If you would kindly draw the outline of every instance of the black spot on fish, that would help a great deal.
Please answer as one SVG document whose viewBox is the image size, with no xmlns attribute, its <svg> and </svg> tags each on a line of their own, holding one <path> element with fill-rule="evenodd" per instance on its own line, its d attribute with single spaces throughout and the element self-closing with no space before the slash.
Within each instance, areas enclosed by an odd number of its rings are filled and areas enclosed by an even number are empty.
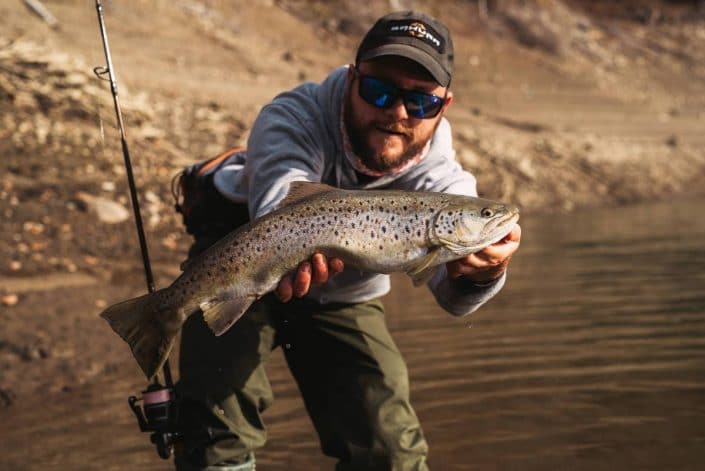
<svg viewBox="0 0 705 471">
<path fill-rule="evenodd" d="M 386 233 L 387 229 L 386 231 L 386 226 L 382 226 L 381 230 L 382 230 L 383 233 Z"/>
</svg>

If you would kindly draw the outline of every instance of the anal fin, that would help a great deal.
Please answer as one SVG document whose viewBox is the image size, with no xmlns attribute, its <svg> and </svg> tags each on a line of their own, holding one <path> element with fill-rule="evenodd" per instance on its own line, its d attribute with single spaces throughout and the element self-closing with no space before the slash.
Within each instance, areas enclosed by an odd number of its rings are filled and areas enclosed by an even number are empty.
<svg viewBox="0 0 705 471">
<path fill-rule="evenodd" d="M 216 298 L 203 303 L 199 306 L 203 312 L 203 319 L 216 336 L 220 336 L 228 330 L 247 310 L 250 306 L 257 298 L 256 296 L 248 296 L 244 297 L 238 297 L 222 299 Z"/>
</svg>

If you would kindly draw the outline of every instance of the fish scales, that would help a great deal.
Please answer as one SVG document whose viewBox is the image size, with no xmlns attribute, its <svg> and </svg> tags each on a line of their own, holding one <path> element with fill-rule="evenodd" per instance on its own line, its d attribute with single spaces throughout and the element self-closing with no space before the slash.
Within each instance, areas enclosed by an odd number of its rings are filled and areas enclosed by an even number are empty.
<svg viewBox="0 0 705 471">
<path fill-rule="evenodd" d="M 197 258 L 187 263 L 182 274 L 170 286 L 155 293 L 111 306 L 102 315 L 130 345 L 140 365 L 149 377 L 158 371 L 173 343 L 174 337 L 187 317 L 200 310 L 211 329 L 218 335 L 227 330 L 247 309 L 253 301 L 274 290 L 282 277 L 318 251 L 329 257 L 340 257 L 348 268 L 380 273 L 407 272 L 418 282 L 425 281 L 438 265 L 464 256 L 504 237 L 518 219 L 518 210 L 512 206 L 478 198 L 429 192 L 340 190 L 317 184 L 294 183 L 290 193 L 278 209 L 232 232 Z"/>
<path fill-rule="evenodd" d="M 192 294 L 192 300 L 181 300 L 192 307 L 200 304 L 199 299 L 209 291 L 211 285 L 232 285 L 232 291 L 248 291 L 254 283 L 268 291 L 271 283 L 277 283 L 283 275 L 317 251 L 329 256 L 343 256 L 349 266 L 384 273 L 397 270 L 401 260 L 413 260 L 427 252 L 427 235 L 428 224 L 434 211 L 426 202 L 407 197 L 399 201 L 388 196 L 365 195 L 365 198 L 326 201 L 323 207 L 309 205 L 297 207 L 292 211 L 266 216 L 261 223 L 246 230 L 232 234 L 222 243 L 221 248 L 202 258 L 199 264 L 189 265 L 186 272 L 176 282 L 175 290 Z M 359 260 L 364 256 L 371 257 L 365 263 Z M 197 285 L 204 280 L 208 281 L 202 286 Z"/>
</svg>

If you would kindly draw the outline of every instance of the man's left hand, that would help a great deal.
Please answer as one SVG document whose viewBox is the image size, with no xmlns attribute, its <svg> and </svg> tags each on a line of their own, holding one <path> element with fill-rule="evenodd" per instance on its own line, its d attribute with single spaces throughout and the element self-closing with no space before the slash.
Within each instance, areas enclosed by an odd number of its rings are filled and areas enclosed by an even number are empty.
<svg viewBox="0 0 705 471">
<path fill-rule="evenodd" d="M 448 274 L 450 278 L 455 279 L 462 277 L 470 281 L 477 283 L 487 283 L 497 279 L 504 273 L 514 252 L 519 248 L 521 236 L 521 229 L 519 225 L 515 225 L 508 235 L 500 241 L 485 248 L 464 258 L 450 262 L 446 264 Z"/>
</svg>

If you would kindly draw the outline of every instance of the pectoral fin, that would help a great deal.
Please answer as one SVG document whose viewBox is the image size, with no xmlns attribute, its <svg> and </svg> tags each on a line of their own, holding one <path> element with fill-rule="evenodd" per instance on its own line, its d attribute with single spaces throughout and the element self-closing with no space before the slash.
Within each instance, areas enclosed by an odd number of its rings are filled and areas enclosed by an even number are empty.
<svg viewBox="0 0 705 471">
<path fill-rule="evenodd" d="M 435 262 L 440 252 L 440 248 L 436 248 L 431 250 L 416 263 L 407 273 L 412 279 L 415 286 L 418 286 L 425 283 L 431 279 L 435 272 L 438 266 Z"/>
<path fill-rule="evenodd" d="M 205 302 L 200 305 L 203 315 L 204 320 L 217 337 L 224 333 L 246 312 L 249 307 L 257 298 L 256 296 L 248 296 L 246 297 L 241 297 L 222 299 L 213 299 Z"/>
</svg>

